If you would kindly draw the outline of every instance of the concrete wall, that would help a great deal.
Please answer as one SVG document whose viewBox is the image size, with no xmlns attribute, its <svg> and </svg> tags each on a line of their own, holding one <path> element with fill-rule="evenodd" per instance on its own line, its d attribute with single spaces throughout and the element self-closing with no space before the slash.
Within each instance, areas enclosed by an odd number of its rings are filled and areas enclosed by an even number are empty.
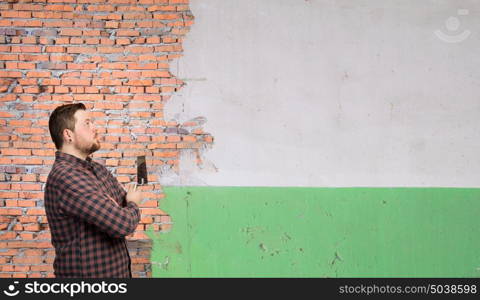
<svg viewBox="0 0 480 300">
<path fill-rule="evenodd" d="M 173 228 L 167 233 L 148 232 L 153 241 L 152 264 L 154 276 L 239 277 L 479 277 L 478 239 L 479 185 L 480 84 L 478 19 L 480 6 L 476 1 L 438 1 L 254 0 L 192 0 L 191 7 L 196 22 L 185 42 L 185 56 L 180 59 L 173 72 L 188 84 L 165 106 L 166 119 L 190 119 L 202 115 L 206 130 L 216 137 L 212 149 L 200 149 L 202 161 L 198 166 L 196 153 L 185 154 L 180 161 L 180 174 L 162 174 L 166 197 L 159 205 L 172 216 Z"/>
<path fill-rule="evenodd" d="M 185 54 L 174 67 L 173 72 L 188 83 L 165 107 L 166 119 L 180 117 L 186 120 L 200 115 L 207 119 L 206 130 L 215 136 L 215 147 L 205 152 L 202 170 L 184 158 L 182 170 L 184 175 L 178 178 L 164 177 L 165 183 L 178 185 L 301 186 L 428 186 L 478 187 L 480 138 L 479 103 L 480 86 L 478 17 L 480 13 L 478 1 L 421 1 L 272 0 L 193 0 L 190 6 L 196 22 L 185 42 Z"/>
</svg>

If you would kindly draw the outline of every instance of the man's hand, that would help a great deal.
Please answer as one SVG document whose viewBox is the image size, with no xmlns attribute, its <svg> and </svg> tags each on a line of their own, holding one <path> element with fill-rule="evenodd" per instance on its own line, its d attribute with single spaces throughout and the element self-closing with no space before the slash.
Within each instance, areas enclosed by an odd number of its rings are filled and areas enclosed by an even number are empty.
<svg viewBox="0 0 480 300">
<path fill-rule="evenodd" d="M 142 192 L 137 190 L 137 184 L 135 183 L 128 185 L 126 199 L 127 201 L 131 201 L 134 202 L 138 205 L 140 205 L 143 201 L 143 196 Z"/>
</svg>

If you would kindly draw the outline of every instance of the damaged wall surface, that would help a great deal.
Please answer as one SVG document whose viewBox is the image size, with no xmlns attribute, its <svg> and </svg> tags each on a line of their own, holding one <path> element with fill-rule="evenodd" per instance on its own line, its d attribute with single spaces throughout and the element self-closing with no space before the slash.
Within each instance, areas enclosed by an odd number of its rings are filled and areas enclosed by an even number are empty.
<svg viewBox="0 0 480 300">
<path fill-rule="evenodd" d="M 203 166 L 196 166 L 194 154 L 180 162 L 179 175 L 167 176 L 170 182 L 160 206 L 171 213 L 173 226 L 169 233 L 148 232 L 153 241 L 152 267 L 154 276 L 233 277 L 475 277 L 479 276 L 478 235 L 479 190 L 480 108 L 478 98 L 480 91 L 478 20 L 480 5 L 475 1 L 428 1 L 248 0 L 244 1 L 194 0 L 190 5 L 196 21 L 185 43 L 185 56 L 178 60 L 172 72 L 188 84 L 165 106 L 166 118 L 190 119 L 199 114 L 209 120 L 204 127 L 215 136 L 215 147 L 202 153 Z"/>
<path fill-rule="evenodd" d="M 212 162 L 194 173 L 196 181 L 208 186 L 232 186 L 381 187 L 399 186 L 446 187 L 478 187 L 480 138 L 479 103 L 480 86 L 478 18 L 480 7 L 477 1 L 388 1 L 374 0 L 355 2 L 344 0 L 266 0 L 227 1 L 221 0 L 191 1 L 191 9 L 196 21 L 184 43 L 185 55 L 173 65 L 172 72 L 188 84 L 165 105 L 166 120 L 178 115 L 186 120 L 200 115 L 208 119 L 204 129 L 215 134 L 215 147 L 205 152 L 204 161 Z"/>
</svg>

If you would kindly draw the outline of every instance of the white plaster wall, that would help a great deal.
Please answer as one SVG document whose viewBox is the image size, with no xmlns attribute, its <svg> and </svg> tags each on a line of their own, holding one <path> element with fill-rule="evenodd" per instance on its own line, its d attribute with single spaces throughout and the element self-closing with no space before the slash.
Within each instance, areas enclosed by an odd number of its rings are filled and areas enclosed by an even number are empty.
<svg viewBox="0 0 480 300">
<path fill-rule="evenodd" d="M 166 104 L 166 119 L 188 120 L 198 116 L 207 117 L 205 129 L 215 137 L 215 145 L 202 153 L 206 164 L 201 168 L 195 166 L 192 159 L 182 158 L 181 173 L 177 178 L 164 176 L 167 184 L 227 186 L 308 186 L 323 187 L 358 186 L 414 186 L 479 187 L 480 180 L 480 2 L 472 0 L 452 1 L 383 0 L 190 0 L 195 22 L 184 43 L 184 57 L 179 60 L 173 72 L 188 84 Z M 450 43 L 434 34 L 438 30 L 459 40 Z"/>
</svg>

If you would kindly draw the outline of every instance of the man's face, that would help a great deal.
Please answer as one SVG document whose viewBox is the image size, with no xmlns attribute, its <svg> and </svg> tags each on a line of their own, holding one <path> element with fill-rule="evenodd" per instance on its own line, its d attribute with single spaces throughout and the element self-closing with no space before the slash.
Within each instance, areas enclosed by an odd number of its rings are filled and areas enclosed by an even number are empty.
<svg viewBox="0 0 480 300">
<path fill-rule="evenodd" d="M 74 116 L 76 120 L 75 129 L 73 136 L 73 144 L 76 149 L 83 153 L 88 155 L 100 149 L 100 142 L 98 141 L 96 128 L 91 117 L 90 111 L 82 110 L 77 110 Z"/>
</svg>

